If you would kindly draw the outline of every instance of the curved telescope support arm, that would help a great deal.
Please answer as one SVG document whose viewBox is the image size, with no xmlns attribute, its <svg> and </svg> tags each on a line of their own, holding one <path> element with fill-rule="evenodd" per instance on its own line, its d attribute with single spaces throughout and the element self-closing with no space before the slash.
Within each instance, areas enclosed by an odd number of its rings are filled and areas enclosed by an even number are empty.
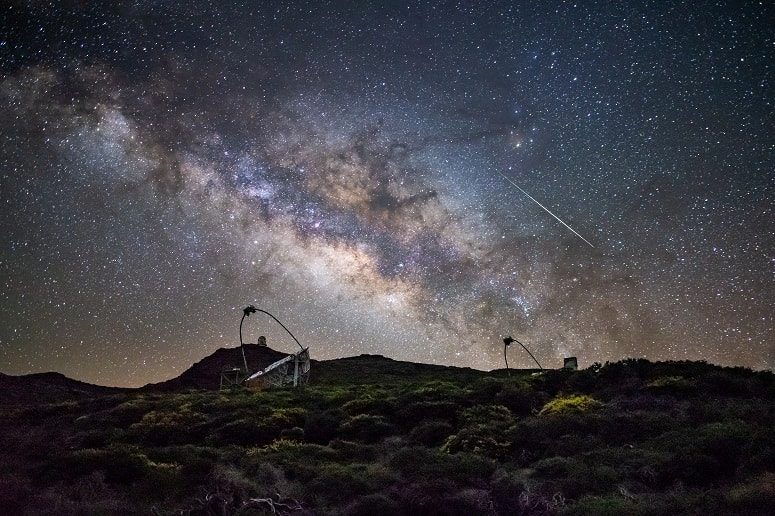
<svg viewBox="0 0 775 516">
<path fill-rule="evenodd" d="M 284 324 L 280 321 L 273 315 L 267 311 L 257 308 L 252 305 L 250 305 L 243 310 L 244 313 L 240 325 L 240 342 L 242 346 L 242 325 L 244 318 L 252 313 L 260 312 L 265 314 L 269 316 L 283 328 L 293 339 L 299 346 L 303 352 L 304 348 L 296 338 Z M 243 353 L 244 356 L 244 350 Z"/>
<path fill-rule="evenodd" d="M 543 368 L 535 357 L 526 346 L 516 339 L 509 336 L 503 339 L 504 345 L 504 359 L 506 355 L 506 347 L 510 345 L 511 343 L 515 342 L 519 344 L 531 357 L 535 361 L 541 371 Z M 508 364 L 507 367 L 508 370 Z"/>
</svg>

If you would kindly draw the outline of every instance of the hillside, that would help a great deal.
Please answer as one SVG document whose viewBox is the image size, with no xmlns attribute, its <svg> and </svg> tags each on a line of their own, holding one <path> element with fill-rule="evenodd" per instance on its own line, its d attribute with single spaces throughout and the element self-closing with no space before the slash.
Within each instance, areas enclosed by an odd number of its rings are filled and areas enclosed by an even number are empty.
<svg viewBox="0 0 775 516">
<path fill-rule="evenodd" d="M 326 360 L 312 360 L 311 384 L 394 382 L 407 380 L 405 378 L 464 379 L 477 379 L 493 373 L 466 368 L 398 361 L 378 355 L 360 355 L 360 356 Z M 142 390 L 162 392 L 202 389 L 209 390 L 219 389 L 221 370 L 242 366 L 243 360 L 240 347 L 221 348 L 190 367 L 177 377 L 165 381 L 144 386 Z M 288 355 L 267 347 L 254 344 L 245 344 L 245 353 L 249 368 L 253 371 L 259 370 Z M 505 374 L 505 370 L 499 373 L 493 374 Z"/>
<path fill-rule="evenodd" d="M 494 375 L 498 376 L 507 375 L 505 370 L 489 372 L 467 368 L 418 363 L 394 360 L 380 355 L 359 355 L 359 356 L 320 361 L 313 361 L 313 366 L 310 383 L 314 385 L 333 384 L 359 384 L 404 382 L 409 378 L 419 381 L 424 379 L 429 380 L 441 380 L 470 381 Z M 531 371 L 521 370 L 521 375 Z"/>
<path fill-rule="evenodd" d="M 579 371 L 548 371 L 534 375 L 531 371 L 487 372 L 402 362 L 366 355 L 314 364 L 317 380 L 307 387 L 262 391 L 163 391 L 148 389 L 81 395 L 64 402 L 42 402 L 0 407 L 0 514 L 370 514 L 771 514 L 775 497 L 775 375 L 741 368 L 723 368 L 700 362 L 656 362 L 629 360 Z M 182 375 L 176 385 L 183 386 L 227 358 L 220 350 Z M 272 350 L 259 351 L 268 361 Z"/>
<path fill-rule="evenodd" d="M 243 356 L 240 347 L 220 348 L 210 355 L 194 364 L 181 374 L 175 378 L 158 383 L 146 385 L 141 389 L 152 391 L 173 391 L 197 389 L 217 390 L 220 385 L 220 374 L 222 370 L 237 367 L 243 367 Z M 277 351 L 268 347 L 255 344 L 244 344 L 245 358 L 251 371 L 259 370 L 288 355 Z"/>
<path fill-rule="evenodd" d="M 7 405 L 54 403 L 122 392 L 126 390 L 121 388 L 100 386 L 71 379 L 59 373 L 49 372 L 17 376 L 8 375 L 0 373 L 0 406 Z"/>
</svg>

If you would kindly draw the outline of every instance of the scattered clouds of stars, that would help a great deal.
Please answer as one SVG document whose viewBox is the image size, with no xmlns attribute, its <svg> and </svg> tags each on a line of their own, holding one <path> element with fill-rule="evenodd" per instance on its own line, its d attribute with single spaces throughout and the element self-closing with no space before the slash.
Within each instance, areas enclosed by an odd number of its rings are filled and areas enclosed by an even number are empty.
<svg viewBox="0 0 775 516">
<path fill-rule="evenodd" d="M 542 363 L 560 365 L 562 356 L 577 355 L 581 365 L 624 358 L 697 359 L 766 369 L 775 365 L 773 191 L 773 56 L 772 6 L 752 2 L 735 8 L 724 4 L 585 5 L 566 2 L 266 4 L 191 6 L 169 3 L 54 5 L 37 2 L 4 6 L 0 39 L 0 229 L 3 235 L 0 251 L 0 365 L 7 374 L 56 369 L 78 379 L 112 385 L 139 385 L 168 378 L 219 347 L 234 346 L 242 307 L 250 302 L 277 315 L 320 359 L 372 352 L 400 359 L 488 369 L 502 366 L 502 337 L 513 333 L 529 345 Z M 248 341 L 264 333 L 273 348 L 291 350 L 294 344 L 267 319 L 248 323 Z M 499 173 L 508 175 L 595 245 L 586 245 L 511 186 Z M 514 354 L 511 365 L 529 367 L 531 358 Z"/>
</svg>

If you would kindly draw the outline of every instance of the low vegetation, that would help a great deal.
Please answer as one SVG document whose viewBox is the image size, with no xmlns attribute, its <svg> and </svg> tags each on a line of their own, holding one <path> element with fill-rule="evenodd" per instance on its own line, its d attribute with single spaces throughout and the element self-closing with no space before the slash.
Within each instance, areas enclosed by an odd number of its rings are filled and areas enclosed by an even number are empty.
<svg viewBox="0 0 775 516">
<path fill-rule="evenodd" d="M 0 514 L 365 514 L 376 516 L 383 514 L 767 514 L 775 504 L 775 377 L 772 373 L 718 367 L 703 363 L 651 363 L 644 360 L 629 360 L 577 371 L 490 373 L 466 371 L 407 376 L 370 369 L 367 383 L 348 373 L 304 388 L 263 391 L 120 392 L 71 401 L 0 407 Z"/>
</svg>

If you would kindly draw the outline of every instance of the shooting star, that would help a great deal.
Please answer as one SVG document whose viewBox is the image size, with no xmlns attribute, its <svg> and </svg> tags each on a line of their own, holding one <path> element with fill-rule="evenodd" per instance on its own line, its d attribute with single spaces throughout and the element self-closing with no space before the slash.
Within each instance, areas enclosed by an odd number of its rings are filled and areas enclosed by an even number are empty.
<svg viewBox="0 0 775 516">
<path fill-rule="evenodd" d="M 595 246 L 562 220 L 550 210 L 544 206 L 527 192 L 518 185 L 512 180 L 504 174 L 498 170 L 498 172 L 501 176 L 518 189 L 527 197 L 534 202 L 558 221 L 592 248 L 595 248 Z"/>
</svg>

